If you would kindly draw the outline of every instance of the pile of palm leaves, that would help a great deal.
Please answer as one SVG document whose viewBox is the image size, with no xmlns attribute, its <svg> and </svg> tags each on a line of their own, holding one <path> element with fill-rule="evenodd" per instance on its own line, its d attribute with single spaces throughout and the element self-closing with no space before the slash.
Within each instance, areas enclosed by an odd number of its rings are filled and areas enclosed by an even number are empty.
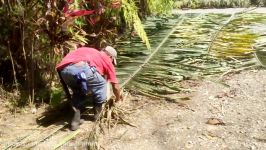
<svg viewBox="0 0 266 150">
<path fill-rule="evenodd" d="M 176 16 L 181 18 L 185 17 L 184 21 L 179 24 L 180 20 L 178 18 L 168 24 L 164 22 L 166 29 L 159 33 L 150 35 L 150 41 L 156 43 L 152 49 L 152 52 L 146 51 L 140 51 L 141 47 L 137 41 L 130 42 L 132 47 L 136 47 L 135 51 L 124 52 L 119 60 L 125 64 L 120 66 L 118 73 L 123 82 L 126 80 L 126 76 L 132 75 L 133 71 L 140 68 L 136 66 L 141 66 L 142 70 L 132 79 L 127 87 L 136 92 L 152 97 L 171 99 L 178 99 L 175 94 L 183 90 L 187 91 L 191 90 L 180 87 L 180 81 L 187 79 L 192 79 L 199 78 L 210 75 L 217 75 L 235 68 L 241 69 L 243 67 L 253 66 L 255 62 L 253 58 L 253 46 L 258 38 L 262 37 L 261 33 L 265 34 L 265 32 L 259 33 L 254 29 L 260 27 L 260 32 L 265 30 L 264 26 L 266 17 L 261 14 L 250 14 L 245 13 L 236 15 L 220 14 L 186 14 L 184 17 Z M 163 45 L 160 45 L 160 49 L 148 62 L 144 61 L 154 51 L 165 36 L 169 33 L 171 28 L 175 27 L 171 24 L 178 25 L 170 34 L 169 38 L 165 40 Z M 123 41 L 121 48 L 128 49 L 127 45 L 123 45 Z M 156 22 L 153 25 L 154 28 L 158 27 Z M 135 58 L 134 62 L 130 57 Z M 147 64 L 143 66 L 143 61 Z M 153 27 L 150 23 L 149 27 Z"/>
<path fill-rule="evenodd" d="M 211 49 L 211 54 L 217 57 L 221 57 L 234 58 L 236 59 L 241 58 L 248 58 L 253 57 L 253 53 L 255 50 L 253 46 L 255 45 L 258 38 L 262 39 L 265 32 L 265 28 L 262 26 L 264 22 L 265 24 L 266 19 L 266 15 L 262 14 L 240 14 L 223 29 L 216 38 L 213 42 L 212 51 Z"/>
<path fill-rule="evenodd" d="M 178 8 L 221 8 L 238 7 L 247 7 L 252 5 L 256 5 L 265 6 L 266 2 L 265 0 L 177 0 L 175 3 L 175 7 Z"/>
<path fill-rule="evenodd" d="M 89 134 L 85 136 L 84 140 L 82 141 L 86 141 L 87 145 L 90 150 L 96 150 L 100 148 L 99 141 L 99 137 L 101 134 L 105 134 L 110 131 L 110 129 L 115 127 L 119 124 L 121 124 L 128 125 L 134 127 L 138 127 L 132 123 L 128 118 L 129 114 L 133 113 L 135 109 L 133 108 L 129 109 L 125 109 L 124 107 L 114 105 L 113 101 L 111 98 L 104 106 L 104 108 L 101 113 L 101 117 L 99 118 L 98 119 L 93 126 Z M 127 93 L 124 98 L 125 101 L 127 98 Z"/>
</svg>

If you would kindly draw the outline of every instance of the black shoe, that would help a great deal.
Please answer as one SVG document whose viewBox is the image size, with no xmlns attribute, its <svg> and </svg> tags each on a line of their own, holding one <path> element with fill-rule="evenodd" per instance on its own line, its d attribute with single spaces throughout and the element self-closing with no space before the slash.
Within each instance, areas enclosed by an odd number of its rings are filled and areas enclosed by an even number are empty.
<svg viewBox="0 0 266 150">
<path fill-rule="evenodd" d="M 74 131 L 78 129 L 79 129 L 79 127 L 81 123 L 80 114 L 80 110 L 78 109 L 76 109 L 74 113 L 74 115 L 71 122 L 71 130 Z M 82 119 L 83 120 L 82 123 L 85 121 Z"/>
<path fill-rule="evenodd" d="M 79 123 L 75 122 L 72 122 L 71 124 L 71 128 L 69 128 L 73 131 L 77 130 L 78 128 L 79 130 Z"/>
<path fill-rule="evenodd" d="M 80 120 L 79 124 L 81 125 L 86 121 L 84 119 L 80 119 Z"/>
<path fill-rule="evenodd" d="M 94 115 L 93 119 L 94 121 L 98 120 L 98 119 L 100 116 L 102 112 L 102 108 L 103 110 L 102 105 L 103 104 L 95 104 L 93 109 L 94 111 Z"/>
<path fill-rule="evenodd" d="M 78 129 L 79 129 L 80 125 L 81 125 L 86 121 L 84 119 L 80 119 L 80 120 L 79 124 L 78 122 L 71 122 L 71 130 L 74 131 Z"/>
</svg>

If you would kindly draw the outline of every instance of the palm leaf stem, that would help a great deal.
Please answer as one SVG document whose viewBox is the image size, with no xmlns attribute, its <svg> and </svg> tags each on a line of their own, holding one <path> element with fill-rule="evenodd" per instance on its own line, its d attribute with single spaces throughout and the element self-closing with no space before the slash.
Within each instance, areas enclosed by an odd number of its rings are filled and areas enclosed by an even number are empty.
<svg viewBox="0 0 266 150">
<path fill-rule="evenodd" d="M 79 129 L 75 131 L 70 134 L 69 134 L 63 138 L 63 140 L 54 147 L 53 150 L 55 150 L 61 147 L 62 145 L 66 143 L 73 138 L 79 133 L 80 133 L 81 130 Z"/>
<path fill-rule="evenodd" d="M 227 21 L 218 29 L 216 33 L 212 36 L 211 41 L 208 47 L 207 52 L 209 53 L 211 50 L 216 39 L 222 31 L 231 21 L 232 20 L 234 19 L 235 15 L 235 13 L 233 13 Z"/>
<path fill-rule="evenodd" d="M 156 53 L 167 40 L 172 33 L 176 30 L 179 25 L 183 23 L 185 17 L 183 14 L 180 18 L 180 20 L 177 24 L 171 31 L 171 32 L 167 34 L 165 38 L 163 40 L 157 47 L 150 55 L 147 59 L 146 58 L 143 64 L 139 66 L 139 68 L 133 72 L 133 74 L 128 77 L 121 85 L 121 87 L 124 87 L 136 74 L 142 70 L 142 69 L 149 61 Z"/>
<path fill-rule="evenodd" d="M 212 37 L 211 43 L 209 45 L 207 50 L 208 54 L 210 52 L 212 48 L 214 43 L 219 35 L 226 26 L 230 24 L 233 19 L 234 19 L 236 14 L 244 14 L 251 11 L 255 9 L 257 9 L 257 7 L 253 7 L 255 8 L 247 8 L 239 12 L 237 12 L 233 13 L 230 17 L 218 30 Z"/>
</svg>

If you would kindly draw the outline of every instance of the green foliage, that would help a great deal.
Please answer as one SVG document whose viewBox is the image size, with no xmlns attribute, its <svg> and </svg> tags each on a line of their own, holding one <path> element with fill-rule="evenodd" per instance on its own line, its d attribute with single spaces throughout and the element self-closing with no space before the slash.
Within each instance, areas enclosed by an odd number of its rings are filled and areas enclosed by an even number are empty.
<svg viewBox="0 0 266 150">
<path fill-rule="evenodd" d="M 52 87 L 50 91 L 50 104 L 54 107 L 58 106 L 60 103 L 61 105 L 61 103 L 63 99 L 64 93 L 63 89 L 54 87 Z"/>
<path fill-rule="evenodd" d="M 17 79 L 21 91 L 28 99 L 30 104 L 31 103 L 38 99 L 38 91 L 49 90 L 51 83 L 55 78 L 55 65 L 59 57 L 60 57 L 73 48 L 76 42 L 80 41 L 86 43 L 87 39 L 85 37 L 86 33 L 77 25 L 71 23 L 71 20 L 65 18 L 63 13 L 57 8 L 61 5 L 62 1 L 58 1 L 56 3 L 37 1 L 8 1 L 0 7 L 0 28 L 4 30 L 0 30 L 0 42 L 2 43 L 0 47 L 0 77 L 2 79 L 5 86 L 12 90 L 14 89 L 13 80 Z M 24 100 L 22 103 L 26 104 L 28 102 Z M 41 99 L 49 99 L 45 98 L 41 97 Z"/>
<path fill-rule="evenodd" d="M 129 27 L 132 27 L 132 25 L 139 36 L 146 45 L 149 50 L 151 48 L 150 45 L 149 41 L 140 19 L 138 16 L 138 11 L 133 0 L 122 0 L 122 5 L 123 17 L 124 17 L 126 22 Z"/>
<path fill-rule="evenodd" d="M 147 0 L 148 2 L 148 7 L 151 13 L 159 16 L 164 15 L 169 15 L 167 14 L 171 13 L 172 7 L 173 9 L 173 4 L 174 4 L 173 0 Z"/>
</svg>

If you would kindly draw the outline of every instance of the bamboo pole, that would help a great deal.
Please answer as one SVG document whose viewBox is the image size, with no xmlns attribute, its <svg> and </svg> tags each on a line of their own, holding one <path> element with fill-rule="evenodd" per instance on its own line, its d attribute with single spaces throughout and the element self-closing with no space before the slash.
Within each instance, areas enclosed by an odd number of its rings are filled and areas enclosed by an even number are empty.
<svg viewBox="0 0 266 150">
<path fill-rule="evenodd" d="M 70 134 L 69 134 L 66 136 L 65 136 L 63 140 L 55 146 L 52 150 L 56 150 L 66 143 L 73 138 L 82 131 L 79 129 L 75 131 Z"/>
<path fill-rule="evenodd" d="M 31 82 L 30 80 L 31 84 L 30 88 L 31 90 L 31 95 L 30 106 L 33 106 L 35 97 L 35 87 L 34 83 L 35 84 L 34 69 L 34 61 L 33 63 L 34 59 L 34 54 L 33 56 L 34 51 L 35 39 L 34 37 L 32 42 L 31 49 L 31 60 L 30 64 L 31 62 L 30 66 L 31 64 L 30 71 L 31 76 L 30 74 L 30 76 L 31 80 L 30 78 Z"/>
<path fill-rule="evenodd" d="M 17 93 L 19 89 L 18 88 L 18 82 L 17 81 L 15 68 L 14 61 L 12 55 L 12 53 L 10 47 L 10 43 L 8 40 L 8 49 L 9 53 L 12 66 L 14 79 L 15 85 L 17 91 L 16 91 Z"/>
<path fill-rule="evenodd" d="M 52 132 L 47 135 L 46 135 L 40 139 L 36 142 L 34 142 L 34 146 L 33 144 L 29 149 L 33 149 L 35 147 L 40 143 L 44 141 L 56 133 L 60 130 L 64 128 L 67 124 L 68 123 L 63 123 L 65 124 L 61 125 L 54 130 Z"/>
<path fill-rule="evenodd" d="M 31 92 L 30 85 L 31 85 L 30 81 L 29 68 L 28 64 L 27 55 L 25 48 L 25 12 L 26 14 L 25 9 L 22 13 L 22 16 L 20 26 L 21 40 L 21 44 L 23 55 L 25 62 L 26 71 L 25 80 L 27 83 L 29 85 L 27 90 L 28 90 L 29 97 L 28 100 L 30 103 L 32 98 L 30 94 Z M 18 3 L 24 7 L 26 7 L 25 2 L 22 4 L 24 4 L 23 6 L 20 2 Z"/>
<path fill-rule="evenodd" d="M 33 134 L 38 132 L 40 130 L 32 130 L 31 132 L 24 136 L 13 142 L 9 145 L 2 149 L 6 150 L 14 148 L 21 145 L 21 142 L 26 139 L 33 135 Z M 38 129 L 42 126 L 40 125 L 35 128 L 36 129 Z"/>
</svg>

